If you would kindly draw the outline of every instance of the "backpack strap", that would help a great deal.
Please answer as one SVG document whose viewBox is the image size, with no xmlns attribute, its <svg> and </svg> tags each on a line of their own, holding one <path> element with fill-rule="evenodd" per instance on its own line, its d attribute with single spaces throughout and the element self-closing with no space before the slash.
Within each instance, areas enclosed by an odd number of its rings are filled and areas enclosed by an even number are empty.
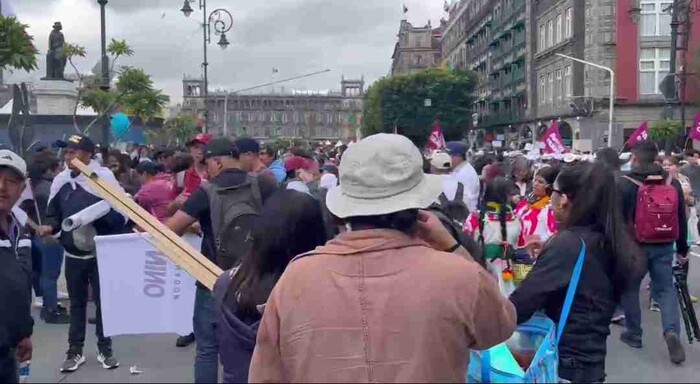
<svg viewBox="0 0 700 384">
<path fill-rule="evenodd" d="M 568 317 L 570 313 L 574 298 L 580 279 L 584 263 L 587 248 L 585 242 L 581 238 L 581 248 L 578 255 L 577 261 L 574 268 L 567 291 L 559 321 L 557 328 L 556 345 L 558 345 L 567 323 Z"/>
<path fill-rule="evenodd" d="M 621 177 L 631 182 L 637 186 L 638 187 L 642 187 L 643 185 L 643 183 L 629 176 L 625 175 Z"/>
<path fill-rule="evenodd" d="M 222 200 L 218 192 L 219 188 L 213 183 L 209 183 L 202 186 L 205 190 L 209 199 L 210 209 L 210 216 L 214 238 L 214 239 L 218 238 L 218 234 L 220 227 L 222 217 L 223 213 L 222 204 Z"/>
<path fill-rule="evenodd" d="M 450 201 L 447 197 L 443 191 L 438 197 L 439 203 L 439 205 L 443 207 L 447 206 L 450 202 Z"/>
<path fill-rule="evenodd" d="M 251 190 L 254 198 L 257 205 L 258 210 L 261 210 L 263 205 L 261 193 L 259 183 L 259 179 L 258 175 L 253 173 L 249 173 L 247 177 L 247 181 L 251 182 Z"/>
<path fill-rule="evenodd" d="M 460 202 L 464 202 L 464 184 L 460 182 L 458 182 L 458 185 L 455 197 L 453 201 Z"/>
</svg>

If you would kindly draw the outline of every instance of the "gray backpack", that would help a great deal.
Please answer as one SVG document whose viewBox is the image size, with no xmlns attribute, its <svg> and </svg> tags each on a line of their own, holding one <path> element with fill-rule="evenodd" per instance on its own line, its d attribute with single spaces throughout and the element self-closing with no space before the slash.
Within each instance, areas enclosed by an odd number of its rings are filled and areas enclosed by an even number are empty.
<svg viewBox="0 0 700 384">
<path fill-rule="evenodd" d="M 222 188 L 210 183 L 205 187 L 210 203 L 211 219 L 214 239 L 214 246 L 218 266 L 226 270 L 238 265 L 250 251 L 252 247 L 252 238 L 251 233 L 254 223 L 262 208 L 262 200 L 259 186 L 258 175 L 248 174 L 244 183 L 240 185 Z"/>
</svg>

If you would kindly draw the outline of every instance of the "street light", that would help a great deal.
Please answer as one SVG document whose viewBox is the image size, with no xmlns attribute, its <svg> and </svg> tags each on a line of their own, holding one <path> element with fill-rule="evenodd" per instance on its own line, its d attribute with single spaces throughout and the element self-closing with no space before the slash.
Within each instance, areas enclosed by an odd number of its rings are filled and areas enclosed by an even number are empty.
<svg viewBox="0 0 700 384">
<path fill-rule="evenodd" d="M 225 34 L 230 31 L 233 25 L 233 18 L 230 12 L 224 9 L 217 9 L 208 14 L 206 0 L 199 0 L 199 9 L 203 11 L 203 44 L 204 60 L 202 64 L 204 75 L 204 87 L 203 91 L 204 103 L 204 119 L 205 123 L 201 131 L 206 132 L 209 114 L 207 105 L 208 95 L 208 58 L 207 45 L 211 43 L 211 33 L 213 27 L 215 35 L 220 36 L 218 44 L 222 49 L 226 49 L 230 44 Z M 181 12 L 188 18 L 194 11 L 190 4 L 190 0 L 185 0 Z"/>
<path fill-rule="evenodd" d="M 610 73 L 610 89 L 609 112 L 608 141 L 608 147 L 612 147 L 613 127 L 615 94 L 614 90 L 615 84 L 615 72 L 611 68 L 607 67 L 594 63 L 579 59 L 566 55 L 559 53 L 554 53 L 558 56 L 600 69 L 604 70 Z"/>
<path fill-rule="evenodd" d="M 107 56 L 106 29 L 106 11 L 105 7 L 109 0 L 97 0 L 98 4 L 100 5 L 101 13 L 101 76 L 102 76 L 100 88 L 105 91 L 110 90 L 111 82 L 109 67 L 109 60 Z M 110 142 L 109 133 L 110 135 L 110 120 L 106 116 L 103 117 L 102 132 L 105 144 Z"/>
</svg>

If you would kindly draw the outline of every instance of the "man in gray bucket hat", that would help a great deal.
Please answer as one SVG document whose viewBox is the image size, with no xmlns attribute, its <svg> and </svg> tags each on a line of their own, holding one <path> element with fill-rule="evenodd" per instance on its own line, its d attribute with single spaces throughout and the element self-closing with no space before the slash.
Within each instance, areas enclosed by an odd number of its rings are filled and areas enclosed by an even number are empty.
<svg viewBox="0 0 700 384">
<path fill-rule="evenodd" d="M 430 205 L 441 192 L 440 178 L 423 174 L 421 153 L 405 136 L 378 134 L 363 139 L 345 152 L 340 165 L 340 186 L 330 190 L 327 199 L 328 208 L 336 216 L 344 220 L 350 229 L 316 250 L 298 257 L 289 265 L 270 296 L 261 322 L 249 378 L 250 382 L 464 382 L 471 349 L 485 349 L 507 340 L 515 329 L 515 309 L 501 294 L 495 280 L 460 247 L 435 216 L 419 210 Z"/>
</svg>

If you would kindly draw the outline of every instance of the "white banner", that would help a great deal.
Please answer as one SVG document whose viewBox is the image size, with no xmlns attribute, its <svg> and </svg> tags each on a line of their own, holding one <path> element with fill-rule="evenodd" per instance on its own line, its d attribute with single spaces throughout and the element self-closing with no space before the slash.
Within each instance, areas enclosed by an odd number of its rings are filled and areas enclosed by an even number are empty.
<svg viewBox="0 0 700 384">
<path fill-rule="evenodd" d="M 192 320 L 196 290 L 194 278 L 159 252 L 143 238 L 150 234 L 130 234 L 110 236 L 99 236 L 95 238 L 100 282 L 103 326 L 105 336 L 136 334 L 175 333 L 185 336 L 193 331 L 193 324 Z M 199 250 L 201 245 L 201 238 L 194 236 L 185 236 L 186 241 Z"/>
</svg>

